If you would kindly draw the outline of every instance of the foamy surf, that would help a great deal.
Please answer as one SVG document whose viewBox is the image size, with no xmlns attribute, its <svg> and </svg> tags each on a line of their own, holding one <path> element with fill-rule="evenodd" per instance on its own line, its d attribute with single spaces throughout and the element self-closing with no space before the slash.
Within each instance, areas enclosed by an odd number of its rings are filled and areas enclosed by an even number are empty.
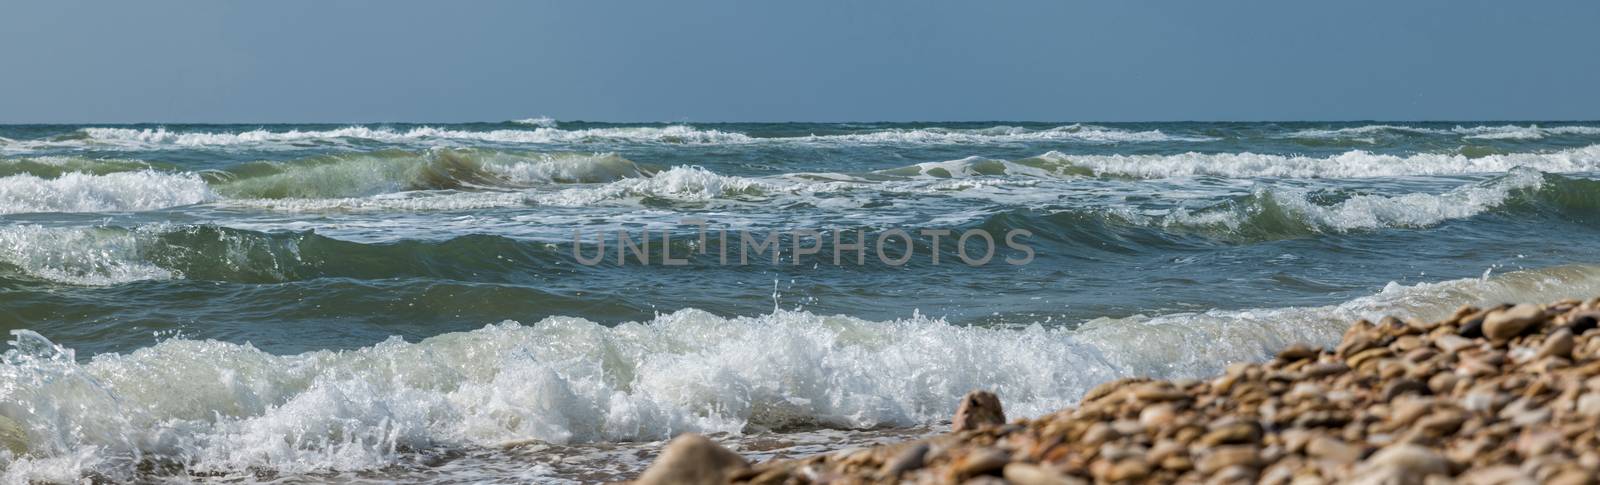
<svg viewBox="0 0 1600 485">
<path fill-rule="evenodd" d="M 1379 293 L 1333 306 L 1240 310 L 1098 319 L 1073 327 L 991 328 L 956 326 L 922 316 L 878 322 L 792 310 L 730 319 L 695 310 L 678 311 L 644 322 L 605 327 L 579 318 L 555 317 L 528 326 L 509 321 L 468 332 L 445 334 L 414 343 L 394 339 L 353 351 L 271 356 L 246 344 L 172 339 L 126 354 L 101 354 L 84 361 L 32 331 L 15 331 L 0 374 L 11 385 L 0 390 L 0 415 L 13 430 L 0 455 L 8 481 L 72 481 L 88 472 L 118 480 L 136 480 L 150 463 L 160 470 L 247 477 L 268 469 L 277 476 L 384 469 L 426 450 L 492 448 L 508 443 L 544 442 L 554 444 L 661 439 L 682 431 L 745 434 L 767 429 L 904 427 L 931 424 L 947 418 L 958 396 L 972 388 L 995 389 L 1015 416 L 1035 416 L 1068 405 L 1097 382 L 1121 376 L 1202 377 L 1232 362 L 1258 360 L 1292 341 L 1329 345 L 1354 318 L 1442 316 L 1458 305 L 1580 297 L 1600 293 L 1600 267 L 1568 266 L 1409 286 L 1392 284 Z"/>
<path fill-rule="evenodd" d="M 1492 126 L 1456 126 L 1452 128 L 1434 128 L 1400 125 L 1380 124 L 1332 129 L 1307 129 L 1279 135 L 1283 138 L 1332 139 L 1355 139 L 1376 143 L 1374 136 L 1413 136 L 1417 135 L 1456 136 L 1466 139 L 1481 139 L 1485 140 L 1508 139 L 1538 140 L 1550 136 L 1575 135 L 1600 135 L 1600 127 L 1579 125 L 1575 126 L 1504 125 Z"/>
<path fill-rule="evenodd" d="M 165 128 L 83 128 L 88 142 L 114 147 L 147 149 L 246 146 L 271 147 L 275 145 L 292 147 L 299 143 L 342 143 L 354 140 L 361 140 L 393 143 L 416 143 L 462 141 L 473 142 L 542 144 L 619 141 L 695 144 L 736 143 L 747 142 L 749 137 L 739 133 L 697 129 L 686 125 L 673 125 L 661 127 L 634 127 L 564 130 L 553 127 L 540 127 L 530 130 L 497 130 L 477 131 L 424 126 L 402 130 L 356 126 L 327 130 L 302 130 L 275 131 L 261 129 L 239 132 L 200 132 L 170 131 Z"/>
<path fill-rule="evenodd" d="M 758 137 L 735 131 L 682 125 L 564 129 L 552 118 L 534 118 L 510 122 L 532 129 L 471 130 L 421 126 L 403 129 L 357 125 L 325 130 L 275 130 L 266 128 L 238 131 L 191 131 L 157 128 L 83 127 L 76 136 L 37 140 L 13 141 L 4 145 L 13 150 L 65 148 L 102 148 L 144 150 L 221 148 L 288 149 L 318 147 L 346 147 L 355 142 L 376 142 L 398 144 L 459 143 L 520 144 L 655 143 L 698 145 L 789 144 L 906 144 L 931 145 L 1017 143 L 1058 141 L 1096 144 L 1113 143 L 1155 143 L 1216 141 L 1212 136 L 1168 134 L 1159 130 L 1133 130 L 1096 125 L 1076 124 L 1039 128 L 1000 125 L 984 128 L 948 128 L 886 129 L 846 134 Z"/>
<path fill-rule="evenodd" d="M 1041 164 L 1057 173 L 1071 173 L 1075 170 L 1088 171 L 1096 175 L 1146 178 L 1199 177 L 1357 178 L 1475 174 L 1504 172 L 1520 166 L 1546 172 L 1567 173 L 1600 171 L 1600 144 L 1583 147 L 1545 152 L 1494 154 L 1478 157 L 1457 154 L 1423 153 L 1408 155 L 1392 155 L 1356 150 L 1325 157 L 1248 153 L 1188 153 L 1172 155 L 1073 155 L 1050 151 L 1031 163 Z"/>
<path fill-rule="evenodd" d="M 0 177 L 0 214 L 52 212 L 102 212 L 145 211 L 200 203 L 215 199 L 210 186 L 195 174 L 148 171 L 122 172 L 95 175 L 73 172 L 49 179 L 27 174 Z"/>
</svg>

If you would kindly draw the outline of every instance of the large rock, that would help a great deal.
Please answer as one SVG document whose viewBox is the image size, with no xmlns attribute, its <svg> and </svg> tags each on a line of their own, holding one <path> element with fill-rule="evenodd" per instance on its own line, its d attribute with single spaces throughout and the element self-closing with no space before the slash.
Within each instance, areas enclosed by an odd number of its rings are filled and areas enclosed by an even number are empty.
<svg viewBox="0 0 1600 485">
<path fill-rule="evenodd" d="M 967 393 L 961 400 L 952 421 L 952 431 L 957 432 L 988 426 L 1004 424 L 1006 420 L 999 398 L 992 392 L 978 390 Z"/>
<path fill-rule="evenodd" d="M 738 455 L 697 434 L 685 433 L 672 440 L 657 459 L 639 478 L 635 483 L 639 485 L 718 484 L 728 482 L 733 476 L 749 467 L 748 463 Z"/>
</svg>

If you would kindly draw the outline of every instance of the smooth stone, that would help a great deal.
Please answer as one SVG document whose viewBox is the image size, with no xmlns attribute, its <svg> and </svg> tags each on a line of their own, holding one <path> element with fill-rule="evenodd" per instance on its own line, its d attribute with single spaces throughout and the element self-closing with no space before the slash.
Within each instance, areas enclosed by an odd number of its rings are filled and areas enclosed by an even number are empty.
<svg viewBox="0 0 1600 485">
<path fill-rule="evenodd" d="M 1170 404 L 1164 403 L 1149 406 L 1140 411 L 1139 424 L 1147 429 L 1154 429 L 1164 427 L 1171 424 L 1176 418 L 1176 407 Z"/>
<path fill-rule="evenodd" d="M 1455 335 L 1444 335 L 1435 339 L 1433 343 L 1437 347 L 1442 351 L 1453 354 L 1465 349 L 1476 346 L 1477 342 L 1471 339 Z"/>
<path fill-rule="evenodd" d="M 1188 398 L 1187 394 L 1169 385 L 1163 384 L 1152 383 L 1135 387 L 1132 392 L 1133 396 L 1140 401 L 1153 402 L 1179 400 Z"/>
<path fill-rule="evenodd" d="M 905 472 L 922 468 L 925 464 L 927 454 L 931 447 L 929 443 L 923 442 L 912 446 L 900 452 L 893 458 L 884 464 L 880 471 L 880 476 L 886 479 L 895 479 Z"/>
<path fill-rule="evenodd" d="M 1577 413 L 1589 416 L 1600 416 L 1600 392 L 1592 391 L 1578 398 L 1576 406 Z"/>
<path fill-rule="evenodd" d="M 739 455 L 720 446 L 703 436 L 692 433 L 684 433 L 669 442 L 657 459 L 641 475 L 635 483 L 639 485 L 670 485 L 690 483 L 726 483 L 732 476 L 749 467 L 748 463 Z"/>
<path fill-rule="evenodd" d="M 1422 432 L 1435 437 L 1447 436 L 1455 433 L 1466 420 L 1466 416 L 1458 411 L 1448 409 L 1444 409 L 1435 412 L 1415 423 L 1415 428 Z"/>
<path fill-rule="evenodd" d="M 1335 438 L 1324 436 L 1318 436 L 1311 439 L 1306 446 L 1306 451 L 1308 455 L 1342 464 L 1353 463 L 1360 459 L 1361 450 Z"/>
<path fill-rule="evenodd" d="M 1385 402 L 1390 401 L 1397 397 L 1410 393 L 1425 393 L 1429 391 L 1428 386 L 1423 382 L 1407 378 L 1402 378 L 1389 382 L 1383 389 L 1380 399 Z"/>
<path fill-rule="evenodd" d="M 1071 477 L 1047 468 L 1032 464 L 1020 463 L 1009 463 L 1003 468 L 1002 475 L 1005 479 L 1015 485 L 1079 485 L 1087 482 L 1077 477 Z"/>
<path fill-rule="evenodd" d="M 1304 343 L 1295 343 L 1277 353 L 1277 359 L 1287 362 L 1291 362 L 1316 357 L 1320 351 Z"/>
<path fill-rule="evenodd" d="M 1430 475 L 1444 475 L 1449 473 L 1449 462 L 1433 450 L 1420 446 L 1409 444 L 1395 444 L 1380 450 L 1364 463 L 1372 470 L 1386 470 L 1395 471 L 1400 476 L 1419 481 L 1424 477 Z"/>
<path fill-rule="evenodd" d="M 1111 481 L 1126 481 L 1139 480 L 1144 478 L 1150 474 L 1150 466 L 1142 459 L 1134 458 L 1119 461 L 1112 467 L 1106 478 Z"/>
<path fill-rule="evenodd" d="M 1575 347 L 1575 340 L 1573 335 L 1567 328 L 1563 328 L 1548 336 L 1536 356 L 1536 358 L 1556 357 L 1566 358 L 1570 358 Z"/>
<path fill-rule="evenodd" d="M 1543 311 L 1539 306 L 1530 304 L 1518 304 L 1508 309 L 1492 312 L 1485 317 L 1482 330 L 1487 338 L 1496 341 L 1508 340 L 1520 334 L 1525 330 L 1543 320 Z"/>
<path fill-rule="evenodd" d="M 1250 422 L 1239 422 L 1222 426 L 1207 433 L 1201 437 L 1198 443 L 1203 446 L 1215 446 L 1225 444 L 1238 444 L 1255 443 L 1260 440 L 1262 433 L 1260 426 Z"/>
<path fill-rule="evenodd" d="M 1221 446 L 1212 448 L 1196 465 L 1196 470 L 1203 474 L 1209 475 L 1226 468 L 1238 466 L 1252 468 L 1259 466 L 1259 452 L 1256 446 L 1250 445 L 1235 445 L 1231 446 Z"/>
<path fill-rule="evenodd" d="M 969 477 L 1001 470 L 1009 463 L 1010 459 L 1006 453 L 990 449 L 980 449 L 959 457 L 952 467 L 952 472 L 956 475 L 962 477 Z"/>
<path fill-rule="evenodd" d="M 1002 406 L 998 396 L 988 391 L 976 390 L 968 393 L 962 398 L 952 421 L 952 431 L 957 432 L 976 429 L 983 427 L 1004 424 L 1006 420 Z"/>
</svg>

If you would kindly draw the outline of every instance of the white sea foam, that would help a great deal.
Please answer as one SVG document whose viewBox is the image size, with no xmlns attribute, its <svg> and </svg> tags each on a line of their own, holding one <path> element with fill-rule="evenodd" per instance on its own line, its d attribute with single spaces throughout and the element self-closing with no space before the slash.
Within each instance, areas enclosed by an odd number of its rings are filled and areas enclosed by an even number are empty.
<svg viewBox="0 0 1600 485">
<path fill-rule="evenodd" d="M 628 178 L 639 178 L 648 176 L 644 169 L 633 162 L 614 153 L 597 153 L 593 154 L 540 154 L 537 158 L 503 161 L 495 158 L 485 159 L 484 168 L 504 176 L 515 184 L 578 183 L 608 182 Z"/>
<path fill-rule="evenodd" d="M 103 354 L 84 362 L 32 332 L 19 331 L 0 365 L 0 391 L 0 416 L 19 432 L 6 437 L 0 463 L 8 481 L 73 480 L 88 470 L 123 480 L 132 479 L 139 460 L 173 459 L 194 471 L 246 476 L 259 469 L 286 473 L 373 469 L 394 463 L 409 450 L 439 447 L 471 449 L 532 440 L 554 443 L 659 439 L 684 431 L 739 433 L 795 425 L 853 428 L 930 424 L 949 417 L 958 397 L 972 388 L 995 389 L 1013 416 L 1035 416 L 1069 405 L 1094 384 L 1119 376 L 1206 377 L 1232 362 L 1257 360 L 1294 341 L 1331 345 L 1352 319 L 1384 315 L 1440 317 L 1459 304 L 1547 300 L 1600 293 L 1600 267 L 1570 266 L 1411 286 L 1391 284 L 1379 293 L 1334 306 L 1205 312 L 1092 320 L 1075 329 L 1031 327 L 1007 329 L 958 326 L 919 317 L 884 323 L 790 311 L 752 317 L 723 318 L 698 310 L 681 310 L 646 322 L 607 327 L 577 318 L 553 317 L 529 326 L 508 322 L 408 343 L 395 338 L 357 351 L 274 356 L 243 344 L 173 339 L 127 354 Z"/>
<path fill-rule="evenodd" d="M 926 162 L 906 167 L 878 171 L 879 174 L 935 178 L 964 178 L 994 176 L 1014 176 L 1048 178 L 1057 178 L 1071 175 L 1083 175 L 1088 174 L 1081 170 L 1076 174 L 1062 170 L 1073 168 L 1070 164 L 1052 164 L 1026 163 L 1037 159 L 1012 161 L 973 156 L 961 159 L 938 162 Z"/>
<path fill-rule="evenodd" d="M 1158 130 L 1136 131 L 1092 125 L 1074 124 L 1044 129 L 1034 129 L 1011 126 L 1000 126 L 978 129 L 923 128 L 917 129 L 896 129 L 850 134 L 814 136 L 802 139 L 809 141 L 858 143 L 948 144 L 1044 141 L 1076 141 L 1102 143 L 1172 142 L 1179 141 L 1197 142 L 1212 141 L 1216 138 L 1193 135 L 1171 135 Z"/>
<path fill-rule="evenodd" d="M 209 186 L 196 175 L 188 173 L 168 173 L 145 170 L 94 175 L 77 172 L 68 173 L 56 178 L 47 179 L 28 174 L 22 174 L 0 177 L 0 214 L 48 212 L 110 212 L 151 210 L 199 203 L 214 199 L 214 195 Z"/>
<path fill-rule="evenodd" d="M 86 128 L 82 130 L 92 141 L 135 148 L 231 146 L 244 145 L 266 145 L 280 143 L 340 142 L 346 140 L 367 140 L 395 143 L 416 143 L 432 141 L 469 141 L 507 143 L 555 143 L 615 141 L 653 142 L 690 144 L 735 143 L 748 141 L 749 137 L 742 134 L 675 125 L 662 127 L 632 127 L 567 130 L 543 127 L 530 130 L 502 130 L 476 131 L 447 129 L 423 126 L 401 131 L 392 129 L 357 126 L 317 131 L 271 131 L 263 129 L 241 132 L 174 132 L 165 128 L 145 129 L 115 128 Z"/>
<path fill-rule="evenodd" d="M 1349 178 L 1474 174 L 1504 172 L 1520 166 L 1555 173 L 1589 172 L 1600 170 L 1600 144 L 1585 147 L 1540 153 L 1514 153 L 1472 157 L 1461 155 L 1428 153 L 1408 155 L 1388 155 L 1356 150 L 1328 157 L 1293 156 L 1249 153 L 1202 153 L 1194 152 L 1172 155 L 1069 155 L 1053 151 L 1037 157 L 1042 161 L 1057 164 L 1056 171 L 1078 168 L 1100 175 L 1152 178 L 1207 176 L 1232 177 Z"/>
<path fill-rule="evenodd" d="M 1094 143 L 1199 142 L 1216 140 L 1207 136 L 1167 134 L 1159 130 L 1137 131 L 1092 125 L 1076 124 L 1043 129 L 1003 126 L 975 129 L 928 128 L 883 130 L 858 133 L 799 137 L 755 138 L 742 133 L 681 125 L 601 128 L 570 130 L 558 129 L 554 120 L 537 118 L 514 121 L 533 128 L 478 131 L 425 126 L 401 129 L 358 125 L 328 130 L 297 130 L 277 131 L 262 129 L 236 132 L 174 131 L 164 128 L 132 128 L 94 127 L 80 129 L 86 139 L 30 140 L 7 144 L 13 149 L 68 148 L 85 146 L 136 149 L 240 147 L 257 148 L 287 148 L 366 141 L 400 144 L 452 143 L 547 144 L 570 143 L 630 142 L 692 144 L 809 143 L 836 144 L 979 144 L 1042 141 L 1072 141 Z"/>
<path fill-rule="evenodd" d="M 1540 139 L 1554 135 L 1593 135 L 1600 134 L 1600 127 L 1579 125 L 1544 127 L 1536 125 L 1521 126 L 1515 125 L 1456 127 L 1448 129 L 1418 127 L 1399 125 L 1365 125 L 1361 126 L 1333 129 L 1313 129 L 1301 130 L 1282 135 L 1282 138 L 1341 139 L 1365 140 L 1376 143 L 1370 136 L 1388 134 L 1434 135 L 1452 135 L 1470 139 Z"/>
<path fill-rule="evenodd" d="M 570 188 L 552 193 L 535 194 L 530 197 L 540 204 L 556 206 L 585 206 L 618 199 L 656 198 L 690 202 L 707 201 L 712 199 L 745 196 L 758 196 L 775 188 L 772 182 L 742 177 L 721 175 L 697 166 L 677 166 L 646 178 L 627 178 L 601 185 Z"/>
<path fill-rule="evenodd" d="M 522 192 L 456 192 L 432 193 L 424 191 L 410 191 L 361 197 L 307 198 L 302 197 L 280 198 L 245 198 L 219 200 L 217 206 L 247 208 L 288 212 L 331 212 L 406 211 L 410 212 L 455 211 L 495 208 L 520 207 L 530 205 L 530 198 Z"/>
</svg>

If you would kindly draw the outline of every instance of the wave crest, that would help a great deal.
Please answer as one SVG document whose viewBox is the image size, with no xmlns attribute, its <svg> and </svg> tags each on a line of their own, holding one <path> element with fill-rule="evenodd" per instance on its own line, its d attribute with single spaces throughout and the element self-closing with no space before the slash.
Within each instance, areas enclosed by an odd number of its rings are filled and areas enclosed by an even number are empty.
<svg viewBox="0 0 1600 485">
<path fill-rule="evenodd" d="M 1541 171 L 1562 173 L 1600 171 L 1600 144 L 1550 152 L 1493 154 L 1475 157 L 1456 154 L 1425 153 L 1410 155 L 1391 155 L 1355 150 L 1328 157 L 1311 157 L 1249 153 L 1202 153 L 1194 152 L 1172 155 L 1070 155 L 1055 151 L 1040 156 L 1033 162 L 1057 172 L 1076 173 L 1086 172 L 1102 176 L 1119 176 L 1149 179 L 1206 176 L 1241 178 L 1279 177 L 1284 178 L 1358 178 L 1472 174 L 1506 172 L 1518 167 L 1525 167 Z"/>
<path fill-rule="evenodd" d="M 100 175 L 72 172 L 48 179 L 29 174 L 23 174 L 0 177 L 0 214 L 52 212 L 112 212 L 153 210 L 206 202 L 216 198 L 211 189 L 198 175 L 185 173 L 168 173 L 145 170 L 133 172 L 117 172 Z"/>
</svg>

